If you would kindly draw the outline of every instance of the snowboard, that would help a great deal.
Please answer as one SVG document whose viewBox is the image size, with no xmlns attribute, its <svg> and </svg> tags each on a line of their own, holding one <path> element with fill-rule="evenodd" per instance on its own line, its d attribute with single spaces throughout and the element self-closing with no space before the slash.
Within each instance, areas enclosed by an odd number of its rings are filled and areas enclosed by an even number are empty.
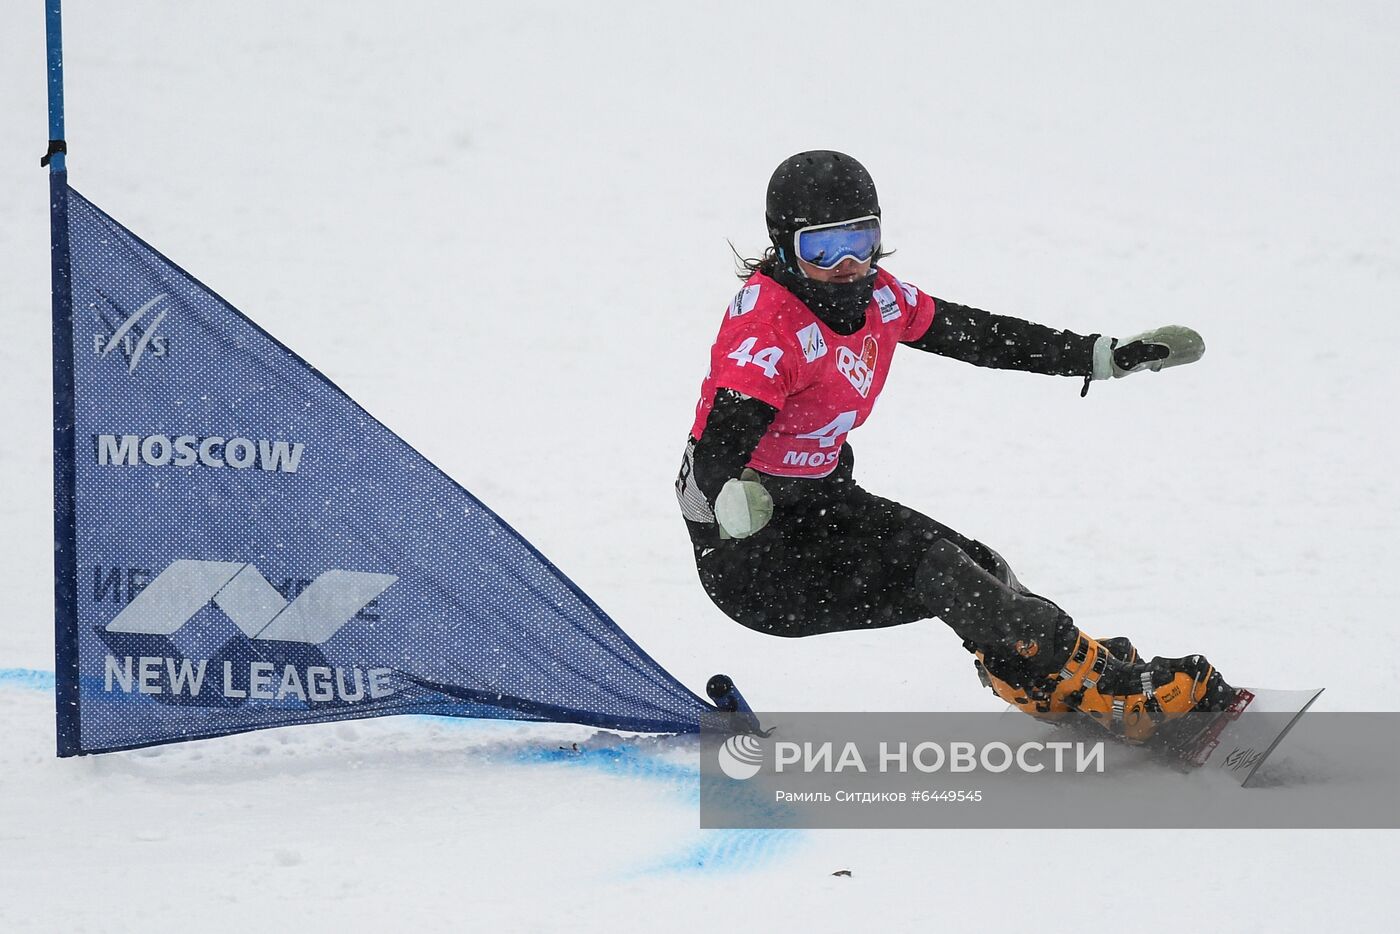
<svg viewBox="0 0 1400 934">
<path fill-rule="evenodd" d="M 1188 766 L 1221 772 L 1237 780 L 1241 787 L 1249 787 L 1250 781 L 1324 689 L 1288 690 L 1240 688 L 1234 700 L 1227 709 L 1216 716 L 1188 742 L 1179 747 L 1178 755 Z"/>
</svg>

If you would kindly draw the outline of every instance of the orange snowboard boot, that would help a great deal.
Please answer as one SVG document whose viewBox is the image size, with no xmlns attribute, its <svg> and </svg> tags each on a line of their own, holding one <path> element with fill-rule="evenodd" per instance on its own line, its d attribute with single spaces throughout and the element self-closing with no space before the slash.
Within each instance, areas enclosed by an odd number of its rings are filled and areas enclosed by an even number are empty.
<svg viewBox="0 0 1400 934">
<path fill-rule="evenodd" d="M 1100 642 L 1080 632 L 1061 670 L 1020 686 L 999 677 L 988 668 L 982 653 L 978 652 L 978 667 L 984 681 L 1000 697 L 1032 716 L 1057 721 L 1073 713 L 1083 714 L 1126 743 L 1139 744 L 1150 742 L 1164 724 L 1189 712 L 1223 711 L 1236 693 L 1203 656 L 1195 655 L 1177 659 L 1156 658 L 1144 663 L 1125 637 Z"/>
</svg>

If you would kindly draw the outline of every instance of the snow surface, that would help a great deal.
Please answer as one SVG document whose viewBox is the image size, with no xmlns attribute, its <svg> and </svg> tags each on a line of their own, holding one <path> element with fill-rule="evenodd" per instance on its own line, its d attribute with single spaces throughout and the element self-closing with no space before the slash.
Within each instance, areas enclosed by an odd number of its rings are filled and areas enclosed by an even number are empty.
<svg viewBox="0 0 1400 934">
<path fill-rule="evenodd" d="M 736 283 L 726 238 L 750 255 L 763 245 L 762 190 L 773 165 L 796 150 L 830 146 L 859 155 L 879 182 L 894 272 L 939 296 L 1078 330 L 1126 334 L 1171 321 L 1200 328 L 1210 348 L 1199 366 L 1095 386 L 975 368 L 910 352 L 902 357 L 873 421 L 854 437 L 862 483 L 996 546 L 1029 584 L 1064 604 L 1090 632 L 1130 635 L 1151 654 L 1207 653 L 1233 681 L 1280 687 L 1328 686 L 1318 710 L 1396 710 L 1397 403 L 1400 11 L 1391 3 L 748 4 L 68 1 L 65 24 L 71 183 L 298 351 L 524 533 L 687 685 L 726 670 L 760 709 L 995 709 L 953 636 L 939 623 L 794 641 L 764 638 L 724 619 L 699 590 L 670 487 L 711 340 Z M 283 730 L 72 762 L 52 758 L 48 274 L 42 4 L 32 0 L 0 11 L 0 316 L 0 459 L 6 604 L 0 655 L 0 930 L 285 929 L 312 930 L 1040 929 L 1048 925 L 1249 931 L 1376 929 L 1397 911 L 1395 832 L 699 832 L 692 748 L 679 741 L 622 742 L 577 728 L 405 718 Z"/>
</svg>

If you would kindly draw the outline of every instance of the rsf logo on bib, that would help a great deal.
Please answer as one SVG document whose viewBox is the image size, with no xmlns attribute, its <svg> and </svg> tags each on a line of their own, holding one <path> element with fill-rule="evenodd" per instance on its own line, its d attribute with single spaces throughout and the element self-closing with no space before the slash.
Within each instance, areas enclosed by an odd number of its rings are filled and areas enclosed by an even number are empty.
<svg viewBox="0 0 1400 934">
<path fill-rule="evenodd" d="M 838 371 L 847 378 L 862 398 L 867 397 L 873 382 L 878 347 L 874 337 L 867 335 L 864 340 L 861 354 L 857 356 L 855 352 L 844 346 L 838 347 L 836 355 L 836 363 Z"/>
</svg>

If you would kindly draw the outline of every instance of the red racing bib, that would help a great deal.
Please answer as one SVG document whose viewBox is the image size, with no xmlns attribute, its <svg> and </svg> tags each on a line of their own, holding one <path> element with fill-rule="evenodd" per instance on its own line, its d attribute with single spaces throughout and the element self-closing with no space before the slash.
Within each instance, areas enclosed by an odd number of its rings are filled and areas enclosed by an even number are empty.
<svg viewBox="0 0 1400 934">
<path fill-rule="evenodd" d="M 711 352 L 710 370 L 704 382 L 691 435 L 701 438 L 718 388 L 729 388 L 774 406 L 779 412 L 747 465 L 765 474 L 794 477 L 823 477 L 834 469 L 845 435 L 866 421 L 883 387 L 898 343 L 923 337 L 935 315 L 934 300 L 880 268 L 863 328 L 848 336 L 836 334 L 796 297 L 765 274 L 754 274 L 730 304 Z"/>
</svg>

